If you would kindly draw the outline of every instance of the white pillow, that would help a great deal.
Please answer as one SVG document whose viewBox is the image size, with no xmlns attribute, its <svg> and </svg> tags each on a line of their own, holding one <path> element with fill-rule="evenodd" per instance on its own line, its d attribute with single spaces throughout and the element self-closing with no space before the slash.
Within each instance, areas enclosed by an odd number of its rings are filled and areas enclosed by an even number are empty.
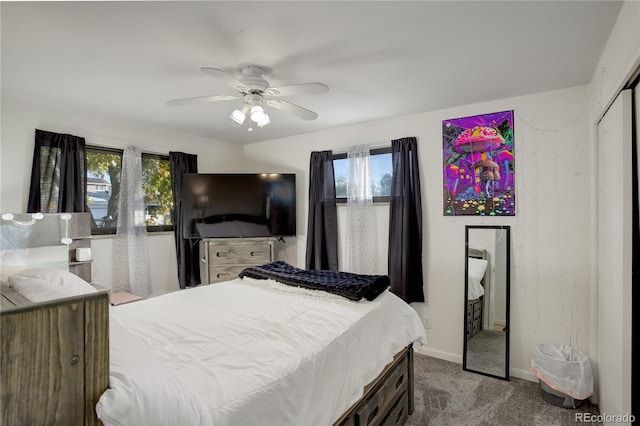
<svg viewBox="0 0 640 426">
<path fill-rule="evenodd" d="M 8 277 L 9 285 L 32 302 L 42 302 L 57 299 L 93 293 L 97 292 L 97 290 L 81 278 L 67 271 L 50 269 L 24 269 Z"/>
<path fill-rule="evenodd" d="M 481 259 L 469 257 L 468 260 L 468 274 L 470 278 L 478 279 L 476 280 L 480 281 L 484 277 L 486 269 L 487 269 L 488 261 L 484 259 Z"/>
<path fill-rule="evenodd" d="M 204 403 L 199 395 L 185 384 L 177 375 L 167 368 L 161 360 L 136 336 L 130 333 L 121 323 L 111 317 L 110 322 L 110 386 L 101 396 L 96 406 L 97 416 L 105 426 L 120 425 L 211 425 L 212 421 Z"/>
<path fill-rule="evenodd" d="M 480 259 L 469 257 L 468 260 L 468 300 L 472 300 L 476 299 L 484 294 L 484 289 L 481 283 L 488 265 L 488 261 L 484 259 Z"/>
</svg>

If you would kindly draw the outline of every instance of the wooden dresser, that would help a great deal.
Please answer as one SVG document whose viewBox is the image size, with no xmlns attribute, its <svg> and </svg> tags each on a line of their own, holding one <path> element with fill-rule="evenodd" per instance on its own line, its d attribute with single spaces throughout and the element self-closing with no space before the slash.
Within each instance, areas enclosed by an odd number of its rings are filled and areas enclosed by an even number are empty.
<svg viewBox="0 0 640 426">
<path fill-rule="evenodd" d="M 228 280 L 236 278 L 245 267 L 260 265 L 270 262 L 274 260 L 274 238 L 218 238 L 216 239 L 202 239 L 201 253 L 204 253 L 202 260 L 204 264 L 201 275 L 203 284 L 209 284 Z"/>
</svg>

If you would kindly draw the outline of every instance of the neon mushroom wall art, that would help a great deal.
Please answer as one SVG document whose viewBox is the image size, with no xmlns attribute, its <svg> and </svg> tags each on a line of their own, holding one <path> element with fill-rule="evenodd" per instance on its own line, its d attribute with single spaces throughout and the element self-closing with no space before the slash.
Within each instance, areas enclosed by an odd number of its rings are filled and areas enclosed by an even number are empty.
<svg viewBox="0 0 640 426">
<path fill-rule="evenodd" d="M 448 216 L 476 215 L 485 216 L 514 216 L 516 207 L 515 196 L 513 111 L 504 111 L 493 113 L 447 120 L 442 121 L 443 145 L 443 215 Z"/>
</svg>

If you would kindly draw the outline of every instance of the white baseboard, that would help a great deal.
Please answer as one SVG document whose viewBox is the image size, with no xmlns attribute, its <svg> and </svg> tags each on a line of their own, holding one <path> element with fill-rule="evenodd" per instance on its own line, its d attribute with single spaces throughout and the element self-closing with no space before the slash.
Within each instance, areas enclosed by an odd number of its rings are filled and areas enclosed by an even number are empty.
<svg viewBox="0 0 640 426">
<path fill-rule="evenodd" d="M 417 353 L 439 359 L 441 359 L 462 365 L 462 356 L 429 348 L 430 347 L 414 345 L 414 351 Z M 521 379 L 538 383 L 538 378 L 534 373 L 528 370 L 509 368 L 510 376 Z"/>
<path fill-rule="evenodd" d="M 417 353 L 435 358 L 441 359 L 462 365 L 462 356 L 460 355 L 450 353 L 436 350 L 430 348 L 425 346 L 414 345 L 414 351 Z"/>
<path fill-rule="evenodd" d="M 537 383 L 538 379 L 536 375 L 532 372 L 528 370 L 517 369 L 515 368 L 510 368 L 510 375 L 513 377 L 519 378 L 525 380 Z"/>
</svg>

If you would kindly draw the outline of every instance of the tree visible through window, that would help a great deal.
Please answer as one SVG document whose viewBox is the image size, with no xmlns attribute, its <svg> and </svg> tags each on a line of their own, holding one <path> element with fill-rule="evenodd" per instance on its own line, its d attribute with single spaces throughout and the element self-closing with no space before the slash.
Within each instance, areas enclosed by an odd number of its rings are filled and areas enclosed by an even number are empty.
<svg viewBox="0 0 640 426">
<path fill-rule="evenodd" d="M 118 205 L 118 199 L 120 191 L 122 152 L 103 149 L 97 150 L 87 147 L 87 203 L 93 218 L 93 228 L 115 228 L 117 223 Z"/>
<path fill-rule="evenodd" d="M 121 178 L 122 150 L 87 146 L 87 203 L 93 218 L 93 233 L 100 234 L 114 233 L 117 225 L 118 205 Z M 145 218 L 149 231 L 172 229 L 171 213 L 173 206 L 169 158 L 165 156 L 142 153 L 143 187 L 145 203 Z"/>
<path fill-rule="evenodd" d="M 171 213 L 173 206 L 173 199 L 171 183 L 170 165 L 168 157 L 145 155 L 143 154 L 142 158 L 143 178 L 143 189 L 146 209 L 145 216 L 147 225 L 151 226 L 164 225 L 171 225 Z"/>
<path fill-rule="evenodd" d="M 391 193 L 392 173 L 391 147 L 387 148 L 372 149 L 370 152 L 370 161 L 372 193 L 374 202 L 381 202 L 388 201 Z M 348 173 L 347 168 L 348 162 L 346 153 L 344 154 L 337 154 L 333 157 L 336 192 L 336 202 L 346 202 L 347 198 L 347 191 Z"/>
</svg>

